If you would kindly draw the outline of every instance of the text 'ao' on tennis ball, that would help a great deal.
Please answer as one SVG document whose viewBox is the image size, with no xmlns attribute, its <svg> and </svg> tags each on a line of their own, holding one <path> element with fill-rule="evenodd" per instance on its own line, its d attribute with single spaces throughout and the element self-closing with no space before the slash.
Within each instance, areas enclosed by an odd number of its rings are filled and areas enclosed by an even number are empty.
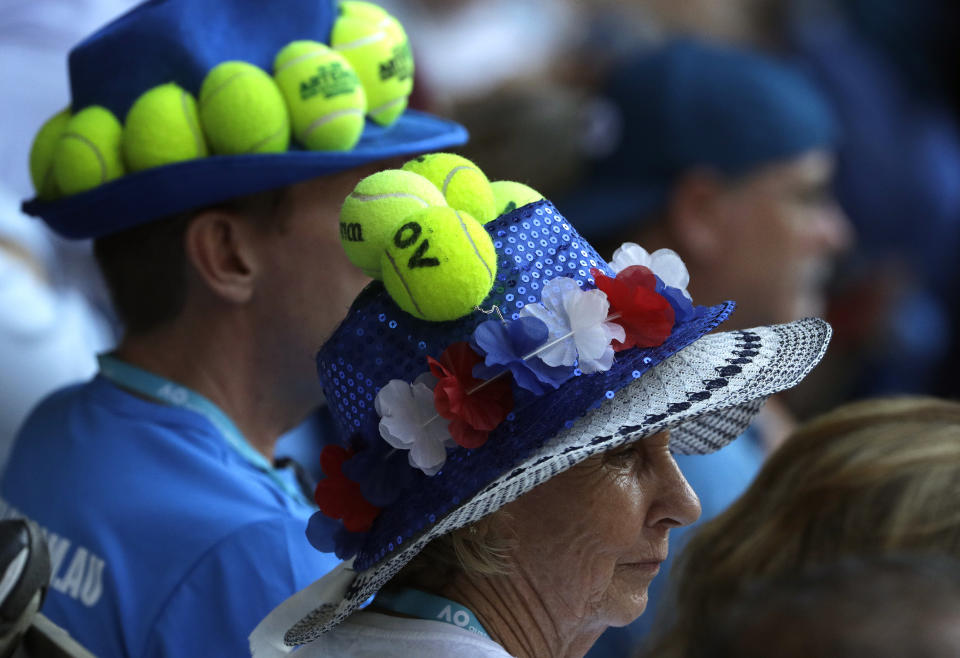
<svg viewBox="0 0 960 658">
<path fill-rule="evenodd" d="M 363 12 L 349 14 L 341 12 L 331 33 L 331 46 L 348 60 L 357 74 L 365 90 L 367 102 L 367 116 L 381 125 L 392 125 L 406 108 L 413 85 L 413 59 L 408 40 L 402 27 L 394 18 L 383 12 L 382 17 L 373 19 Z"/>
<path fill-rule="evenodd" d="M 150 89 L 137 98 L 127 114 L 124 127 L 123 152 L 128 169 L 132 171 L 138 171 L 168 164 L 208 156 L 208 149 L 201 125 L 196 101 L 190 93 L 173 83 L 167 83 Z"/>
<path fill-rule="evenodd" d="M 60 196 L 60 191 L 55 178 L 53 169 L 54 155 L 57 144 L 71 118 L 69 109 L 64 109 L 49 119 L 42 125 L 34 139 L 29 156 L 29 166 L 32 182 L 38 198 L 42 200 L 53 200 Z"/>
<path fill-rule="evenodd" d="M 243 61 L 226 61 L 214 67 L 204 79 L 199 96 L 199 112 L 202 128 L 211 149 L 215 154 L 230 155 L 285 152 L 289 146 L 290 122 L 285 101 L 273 78 L 257 66 Z"/>
<path fill-rule="evenodd" d="M 340 214 L 340 235 L 342 244 L 349 260 L 372 278 L 381 279 L 381 258 L 388 243 L 393 237 L 396 228 L 410 215 L 427 207 L 447 205 L 443 196 L 433 183 L 419 175 L 406 171 L 393 169 L 377 172 L 361 180 L 344 202 Z"/>
<path fill-rule="evenodd" d="M 70 195 L 91 189 L 123 176 L 124 172 L 121 150 L 122 126 L 113 113 L 103 107 L 94 105 L 85 108 L 74 115 L 67 124 L 57 143 L 54 154 L 54 174 L 57 185 L 63 193 Z"/>
<path fill-rule="evenodd" d="M 491 239 L 485 229 L 467 213 L 448 207 L 430 207 L 407 216 L 388 242 L 381 261 L 384 286 L 391 297 L 403 310 L 421 319 L 433 321 L 450 321 L 468 314 L 488 296 L 496 276 L 497 256 Z"/>
<path fill-rule="evenodd" d="M 490 185 L 494 195 L 495 205 L 495 214 L 498 218 L 516 209 L 544 198 L 540 193 L 525 184 L 513 181 L 492 181 Z"/>
<path fill-rule="evenodd" d="M 367 103 L 364 88 L 349 62 L 341 55 L 324 44 L 314 41 L 295 41 L 284 47 L 274 59 L 274 77 L 284 96 L 293 125 L 294 134 L 298 142 L 308 149 L 322 151 L 349 151 L 357 144 L 363 131 Z"/>
<path fill-rule="evenodd" d="M 448 153 L 433 153 L 416 157 L 403 165 L 402 169 L 419 174 L 434 183 L 441 191 L 450 207 L 467 212 L 483 225 L 496 217 L 493 191 L 486 176 L 473 162 L 459 155 Z"/>
</svg>

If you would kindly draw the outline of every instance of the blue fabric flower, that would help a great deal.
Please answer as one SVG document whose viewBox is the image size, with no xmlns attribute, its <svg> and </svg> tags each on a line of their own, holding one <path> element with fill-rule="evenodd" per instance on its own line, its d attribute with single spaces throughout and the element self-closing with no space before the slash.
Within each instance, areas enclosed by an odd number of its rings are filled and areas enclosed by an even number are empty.
<svg viewBox="0 0 960 658">
<path fill-rule="evenodd" d="M 377 441 L 359 451 L 343 463 L 342 472 L 347 478 L 358 483 L 365 499 L 375 506 L 383 508 L 397 501 L 403 491 L 411 484 L 416 476 L 417 471 L 411 468 L 405 451 L 395 449 L 382 441 Z"/>
<path fill-rule="evenodd" d="M 667 299 L 674 311 L 675 317 L 675 322 L 679 324 L 687 322 L 695 318 L 697 313 L 692 302 L 681 289 L 665 285 L 663 281 L 657 275 L 655 291 Z"/>
<path fill-rule="evenodd" d="M 339 559 L 346 560 L 355 555 L 359 552 L 368 533 L 355 533 L 347 531 L 341 521 L 331 518 L 320 512 L 316 512 L 309 518 L 306 534 L 309 541 L 316 550 L 327 553 L 334 552 Z"/>
<path fill-rule="evenodd" d="M 474 367 L 473 376 L 479 379 L 489 379 L 509 368 L 517 385 L 537 395 L 546 394 L 545 384 L 555 389 L 573 376 L 573 366 L 549 366 L 538 358 L 523 359 L 548 341 L 549 333 L 548 326 L 536 317 L 522 317 L 506 324 L 495 320 L 485 322 L 476 327 L 471 343 L 473 347 L 486 356 L 484 362 Z"/>
</svg>

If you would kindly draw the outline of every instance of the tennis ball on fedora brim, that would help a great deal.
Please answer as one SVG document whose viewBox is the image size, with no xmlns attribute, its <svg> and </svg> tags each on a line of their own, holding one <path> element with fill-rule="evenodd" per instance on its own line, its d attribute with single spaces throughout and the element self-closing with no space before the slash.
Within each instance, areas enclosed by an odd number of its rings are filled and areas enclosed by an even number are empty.
<svg viewBox="0 0 960 658">
<path fill-rule="evenodd" d="M 432 182 L 441 190 L 449 206 L 468 213 L 483 225 L 496 217 L 493 192 L 486 176 L 473 162 L 461 156 L 448 153 L 434 153 L 420 156 L 403 164 L 402 169 L 420 174 Z"/>
<path fill-rule="evenodd" d="M 181 161 L 208 156 L 208 148 L 202 130 L 196 102 L 190 93 L 172 82 L 154 87 L 138 97 L 126 115 L 122 145 L 125 161 L 129 170 L 137 171 Z"/>
<path fill-rule="evenodd" d="M 239 61 L 227 61 L 216 66 L 204 77 L 199 96 L 199 112 L 202 128 L 211 149 L 215 154 L 230 155 L 282 152 L 288 150 L 290 135 L 290 121 L 282 94 L 273 80 L 266 72 L 250 63 Z"/>
<path fill-rule="evenodd" d="M 54 154 L 54 173 L 58 187 L 64 193 L 69 195 L 85 191 L 122 176 L 124 172 L 121 152 L 122 126 L 115 116 L 106 108 L 94 105 L 83 109 L 70 119 L 57 143 Z"/>
<path fill-rule="evenodd" d="M 494 195 L 495 203 L 495 215 L 499 217 L 527 204 L 544 199 L 539 192 L 524 184 L 513 181 L 492 181 L 490 185 Z"/>
<path fill-rule="evenodd" d="M 381 260 L 381 267 L 385 288 L 392 298 L 402 309 L 418 318 L 433 321 L 447 321 L 459 318 L 469 313 L 487 297 L 495 279 L 497 267 L 497 255 L 490 237 L 482 226 L 467 213 L 450 207 L 430 207 L 407 216 L 396 229 L 387 244 Z"/>
<path fill-rule="evenodd" d="M 342 244 L 350 261 L 372 278 L 381 279 L 381 258 L 388 243 L 393 237 L 395 230 L 410 214 L 431 206 L 447 206 L 446 201 L 440 192 L 431 182 L 415 173 L 395 169 L 379 171 L 361 180 L 344 202 L 340 214 L 340 235 Z"/>
<path fill-rule="evenodd" d="M 408 41 L 401 27 L 398 32 L 390 27 L 397 22 L 389 16 L 377 22 L 349 15 L 343 15 L 335 22 L 331 37 L 331 46 L 349 61 L 363 85 L 367 99 L 367 115 L 380 125 L 392 125 L 405 109 L 413 86 L 413 60 Z"/>
<path fill-rule="evenodd" d="M 295 138 L 309 150 L 346 151 L 354 147 L 362 134 L 367 103 L 363 86 L 347 60 L 324 44 L 314 41 L 294 41 L 283 48 L 274 59 L 274 77 L 283 94 L 292 119 Z"/>
<path fill-rule="evenodd" d="M 54 153 L 59 140 L 71 118 L 69 109 L 64 109 L 46 121 L 41 127 L 34 139 L 29 156 L 29 166 L 31 178 L 38 198 L 45 200 L 52 200 L 60 196 L 60 191 L 57 185 L 53 170 Z"/>
</svg>

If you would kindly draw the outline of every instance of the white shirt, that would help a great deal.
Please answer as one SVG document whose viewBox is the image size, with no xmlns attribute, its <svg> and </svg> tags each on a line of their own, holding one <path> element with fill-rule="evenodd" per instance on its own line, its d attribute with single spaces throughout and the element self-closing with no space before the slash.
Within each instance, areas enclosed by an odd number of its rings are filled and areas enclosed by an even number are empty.
<svg viewBox="0 0 960 658">
<path fill-rule="evenodd" d="M 472 632 L 444 622 L 397 617 L 365 611 L 355 613 L 333 630 L 295 652 L 297 658 L 337 657 L 342 658 L 411 658 L 514 658 L 498 644 Z"/>
</svg>

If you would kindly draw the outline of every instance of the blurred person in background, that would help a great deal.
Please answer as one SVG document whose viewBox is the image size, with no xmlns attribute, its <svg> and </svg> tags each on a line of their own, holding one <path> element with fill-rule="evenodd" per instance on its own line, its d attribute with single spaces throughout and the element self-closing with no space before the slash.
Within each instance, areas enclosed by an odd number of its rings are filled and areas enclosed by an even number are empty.
<svg viewBox="0 0 960 658">
<path fill-rule="evenodd" d="M 68 48 L 104 21 L 133 5 L 133 0 L 56 0 L 40 3 L 27 0 L 6 2 L 0 16 L 0 86 L 5 90 L 4 123 L 0 135 L 0 392 L 0 473 L 3 469 L 16 432 L 34 405 L 52 391 L 64 385 L 89 378 L 96 370 L 95 353 L 113 347 L 116 336 L 107 293 L 94 263 L 89 241 L 68 242 L 20 211 L 20 201 L 33 193 L 27 164 L 33 137 L 53 108 L 59 109 L 68 105 L 68 85 L 64 61 Z"/>
<path fill-rule="evenodd" d="M 848 559 L 786 574 L 747 588 L 714 616 L 703 619 L 696 632 L 686 658 L 835 658 L 899 658 L 906 656 L 929 658 L 956 658 L 960 650 L 960 561 L 921 555 L 898 556 Z"/>
<path fill-rule="evenodd" d="M 850 243 L 851 230 L 830 193 L 837 131 L 831 110 L 813 86 L 787 65 L 746 51 L 683 39 L 637 53 L 614 66 L 602 96 L 617 112 L 618 120 L 609 124 L 620 134 L 611 151 L 593 163 L 590 173 L 563 205 L 605 256 L 622 243 L 642 243 L 651 255 L 635 246 L 618 249 L 612 260 L 682 258 L 688 267 L 693 298 L 718 301 L 724 294 L 738 303 L 732 321 L 738 328 L 823 314 L 827 282 L 835 257 Z M 747 487 L 766 455 L 789 432 L 793 419 L 786 407 L 774 399 L 743 440 L 697 463 L 680 456 L 677 462 L 702 497 L 703 519 L 713 518 Z M 597 644 L 593 656 L 620 655 L 638 642 L 652 624 L 653 613 L 625 630 L 613 630 Z M 655 609 L 665 582 L 657 580 L 651 589 L 651 610 Z"/>
<path fill-rule="evenodd" d="M 839 331 L 834 353 L 843 360 L 828 364 L 818 381 L 836 392 L 828 399 L 812 400 L 812 410 L 824 410 L 838 398 L 909 392 L 956 395 L 957 329 L 960 325 L 960 207 L 960 124 L 957 111 L 957 63 L 960 59 L 960 6 L 951 0 L 834 0 L 809 7 L 803 2 L 794 2 L 794 18 L 782 29 L 781 48 L 791 51 L 807 67 L 834 107 L 845 137 L 838 150 L 837 198 L 857 229 L 858 246 L 846 259 L 831 314 Z"/>
<path fill-rule="evenodd" d="M 359 140 L 349 152 L 310 151 L 286 142 L 269 152 L 235 153 L 220 148 L 207 158 L 198 144 L 221 124 L 207 116 L 187 126 L 201 155 L 176 158 L 56 200 L 32 199 L 23 208 L 67 236 L 90 239 L 125 330 L 116 352 L 101 356 L 95 378 L 54 392 L 36 407 L 21 429 L 0 485 L 0 517 L 28 516 L 42 527 L 50 548 L 52 579 L 42 611 L 98 656 L 207 656 L 245 654 L 247 634 L 269 608 L 334 565 L 336 560 L 313 549 L 303 531 L 315 508 L 312 491 L 293 464 L 274 459 L 277 439 L 315 409 L 322 399 L 313 356 L 369 279 L 350 264 L 340 244 L 339 211 L 343 199 L 372 167 L 425 151 L 459 145 L 467 136 L 459 124 L 407 110 L 388 127 L 361 121 Z M 69 55 L 73 116 L 97 104 L 121 117 L 146 90 L 174 81 L 185 104 L 215 66 L 241 56 L 248 62 L 244 78 L 262 80 L 259 95 L 276 101 L 267 117 L 247 114 L 253 94 L 230 110 L 239 125 L 235 140 L 265 141 L 255 130 L 286 136 L 291 128 L 286 101 L 268 73 L 278 52 L 296 38 L 327 39 L 338 16 L 334 2 L 291 1 L 282 12 L 267 12 L 254 0 L 172 0 L 143 3 L 81 42 Z M 112 66 L 122 53 L 124 67 Z"/>
<path fill-rule="evenodd" d="M 847 404 L 804 424 L 770 457 L 749 489 L 723 514 L 699 526 L 676 561 L 674 579 L 676 602 L 658 630 L 663 636 L 648 655 L 660 657 L 688 656 L 691 642 L 705 620 L 721 614 L 749 583 L 770 580 L 807 568 L 847 558 L 882 556 L 907 552 L 945 556 L 960 560 L 960 497 L 956 496 L 960 473 L 960 403 L 932 398 L 907 397 L 869 400 Z"/>
</svg>

